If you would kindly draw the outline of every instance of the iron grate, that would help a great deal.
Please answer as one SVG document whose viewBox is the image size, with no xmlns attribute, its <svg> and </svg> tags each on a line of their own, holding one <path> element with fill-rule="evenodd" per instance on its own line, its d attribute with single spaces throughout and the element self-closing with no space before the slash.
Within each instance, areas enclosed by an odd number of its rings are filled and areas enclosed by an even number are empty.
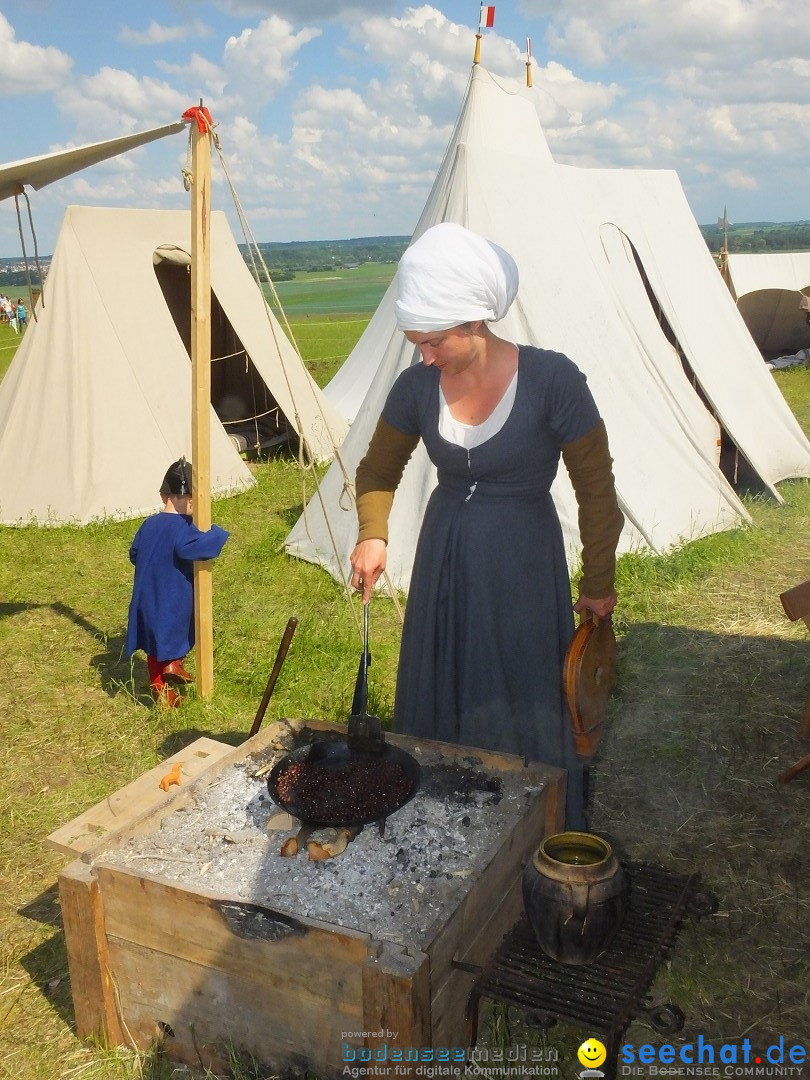
<svg viewBox="0 0 810 1080">
<path fill-rule="evenodd" d="M 586 1028 L 590 1034 L 604 1034 L 608 1057 L 606 1068 L 611 1076 L 621 1034 L 634 1017 L 646 1012 L 643 1001 L 667 947 L 673 938 L 687 909 L 703 915 L 706 902 L 700 904 L 699 875 L 680 875 L 646 863 L 623 863 L 628 883 L 628 907 L 621 926 L 610 948 L 591 964 L 577 966 L 564 964 L 547 957 L 538 947 L 525 913 L 512 929 L 475 982 L 468 1004 L 471 1045 L 476 1045 L 479 1004 L 484 998 L 520 1008 L 550 1023 L 557 1020 Z M 678 1029 L 671 1025 L 683 1016 L 675 1006 L 662 1007 L 670 1012 L 669 1032 Z M 659 1031 L 668 1029 L 665 1020 Z"/>
</svg>

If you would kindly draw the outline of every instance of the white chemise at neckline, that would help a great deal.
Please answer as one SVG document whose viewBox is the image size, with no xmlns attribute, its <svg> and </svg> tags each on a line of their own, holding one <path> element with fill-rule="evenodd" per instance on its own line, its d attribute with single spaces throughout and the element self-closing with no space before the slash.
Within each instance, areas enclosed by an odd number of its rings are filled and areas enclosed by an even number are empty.
<svg viewBox="0 0 810 1080">
<path fill-rule="evenodd" d="M 489 416 L 479 424 L 466 424 L 453 418 L 440 385 L 439 389 L 439 434 L 446 441 L 467 449 L 478 446 L 494 436 L 503 426 L 512 410 L 516 394 L 518 370 L 516 369 L 503 395 Z"/>
</svg>

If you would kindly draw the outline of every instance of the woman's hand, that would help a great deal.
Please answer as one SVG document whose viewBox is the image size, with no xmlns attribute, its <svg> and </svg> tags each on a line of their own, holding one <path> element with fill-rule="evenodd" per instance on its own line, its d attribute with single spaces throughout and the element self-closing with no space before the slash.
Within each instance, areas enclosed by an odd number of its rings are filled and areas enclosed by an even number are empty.
<svg viewBox="0 0 810 1080">
<path fill-rule="evenodd" d="M 574 612 L 581 613 L 588 611 L 592 612 L 600 618 L 606 618 L 610 616 L 616 607 L 617 599 L 615 592 L 613 592 L 606 597 L 595 599 L 580 595 L 577 601 L 574 605 Z"/>
<path fill-rule="evenodd" d="M 362 593 L 364 604 L 369 602 L 373 588 L 386 566 L 387 546 L 384 540 L 376 538 L 372 538 L 360 542 L 353 551 L 350 557 L 352 572 L 351 584 L 354 589 Z"/>
</svg>

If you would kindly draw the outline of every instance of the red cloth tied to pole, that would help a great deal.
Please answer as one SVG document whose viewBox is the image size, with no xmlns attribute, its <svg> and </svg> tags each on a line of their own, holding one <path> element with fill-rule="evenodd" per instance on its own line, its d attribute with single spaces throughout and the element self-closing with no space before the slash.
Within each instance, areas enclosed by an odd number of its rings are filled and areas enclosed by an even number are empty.
<svg viewBox="0 0 810 1080">
<path fill-rule="evenodd" d="M 212 129 L 213 125 L 210 113 L 207 107 L 199 106 L 189 107 L 181 116 L 182 121 L 196 122 L 198 130 L 201 134 L 208 130 Z"/>
</svg>

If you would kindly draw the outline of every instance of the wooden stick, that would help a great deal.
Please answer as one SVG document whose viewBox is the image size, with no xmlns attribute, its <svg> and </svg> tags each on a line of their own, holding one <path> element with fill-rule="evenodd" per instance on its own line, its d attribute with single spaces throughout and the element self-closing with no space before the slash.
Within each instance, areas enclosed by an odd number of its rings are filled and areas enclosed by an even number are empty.
<svg viewBox="0 0 810 1080">
<path fill-rule="evenodd" d="M 270 675 L 261 701 L 249 733 L 249 737 L 256 735 L 260 728 L 271 696 L 289 648 L 293 635 L 298 624 L 298 618 L 292 615 L 288 622 L 278 650 L 273 668 Z"/>
<path fill-rule="evenodd" d="M 792 766 L 779 775 L 778 779 L 781 783 L 786 784 L 792 780 L 798 775 L 810 766 L 810 754 L 807 754 Z"/>
<path fill-rule="evenodd" d="M 211 358 L 211 302 L 210 239 L 211 135 L 207 128 L 202 133 L 194 122 L 192 128 L 191 268 L 192 444 L 193 520 L 200 530 L 211 528 L 210 462 Z M 194 562 L 195 621 L 197 670 L 197 691 L 202 698 L 209 698 L 213 691 L 212 565 L 210 560 Z"/>
</svg>

